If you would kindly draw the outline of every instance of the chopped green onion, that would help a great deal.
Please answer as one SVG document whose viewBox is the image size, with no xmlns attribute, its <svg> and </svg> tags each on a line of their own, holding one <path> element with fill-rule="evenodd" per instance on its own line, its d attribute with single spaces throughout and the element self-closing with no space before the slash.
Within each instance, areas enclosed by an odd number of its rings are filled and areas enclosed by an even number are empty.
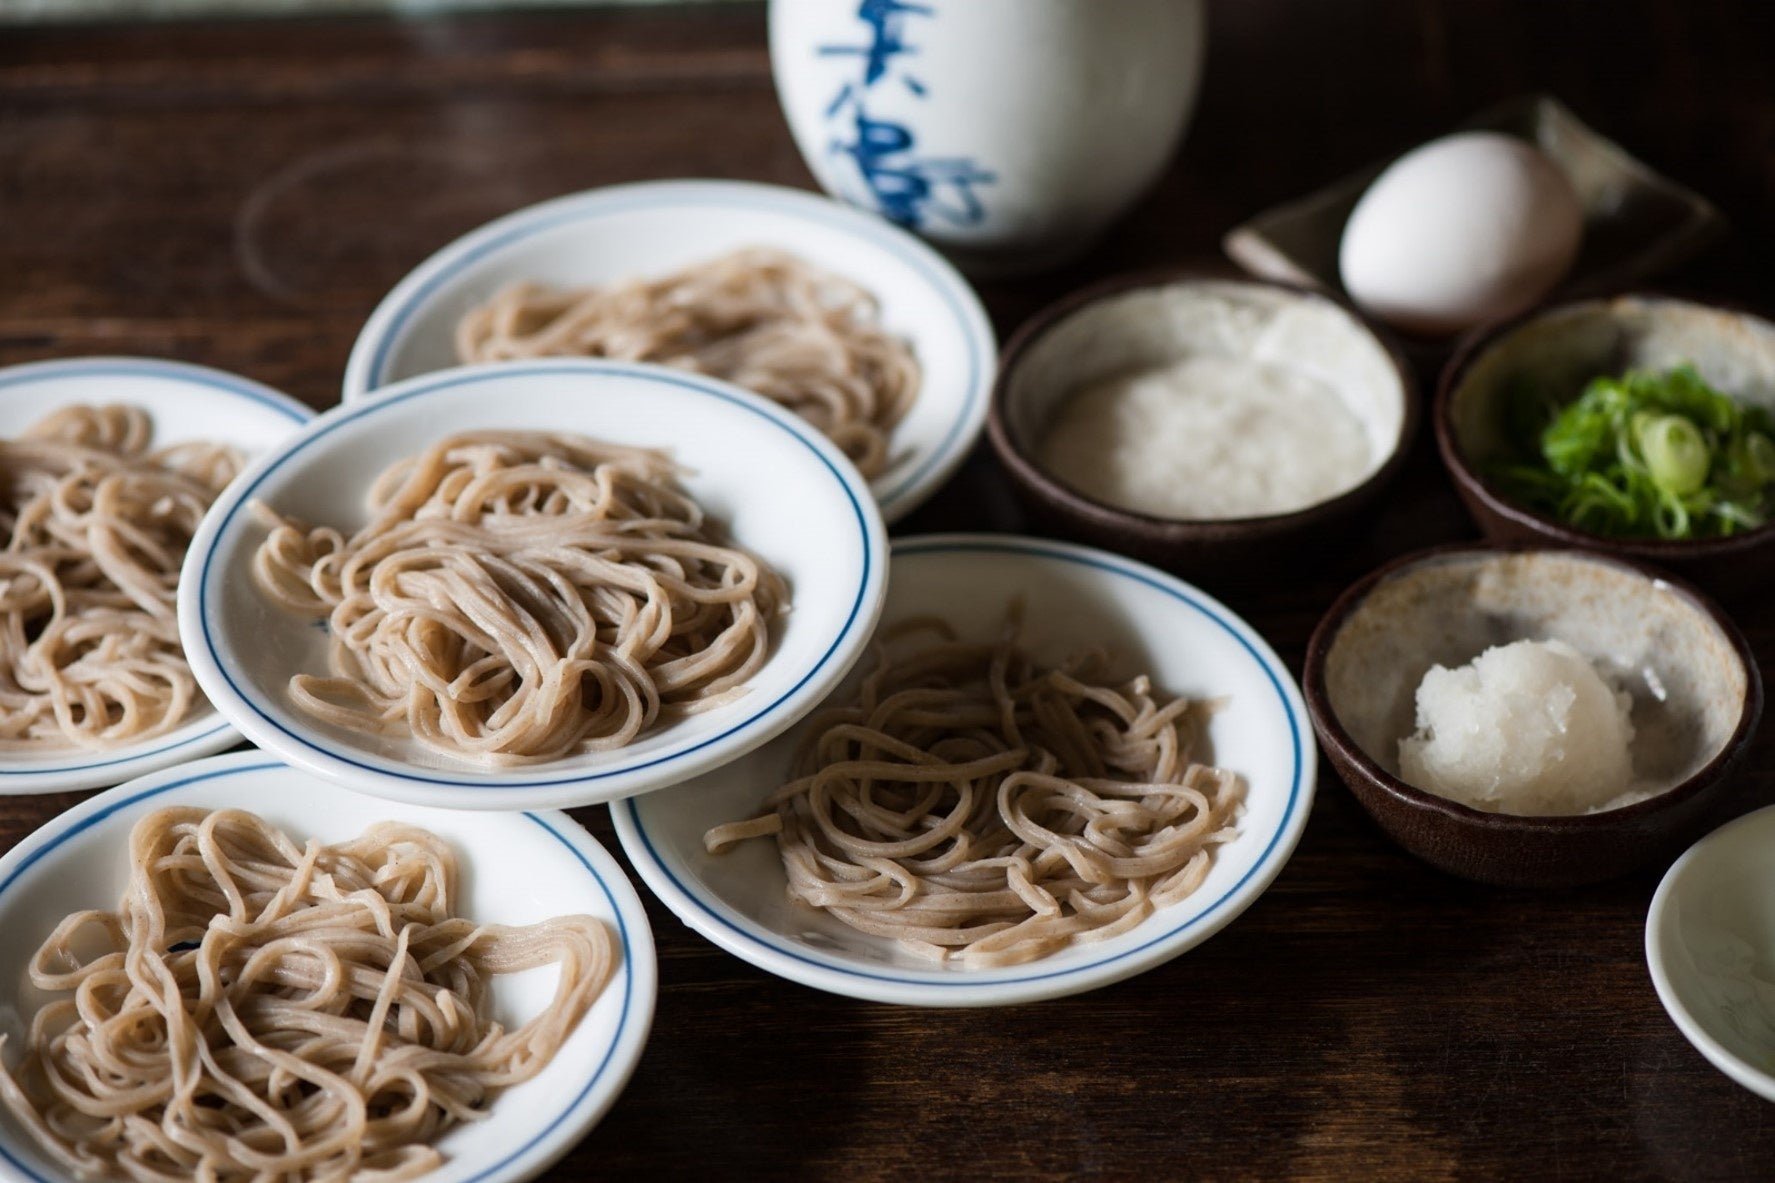
<svg viewBox="0 0 1775 1183">
<path fill-rule="evenodd" d="M 1764 407 L 1740 404 L 1710 386 L 1692 366 L 1684 365 L 1666 372 L 1632 371 L 1620 377 L 1597 377 L 1575 399 L 1561 406 L 1524 382 L 1511 391 L 1501 416 L 1519 453 L 1490 468 L 1489 475 L 1524 504 L 1585 530 L 1605 535 L 1674 538 L 1726 535 L 1763 525 L 1775 500 L 1775 419 Z"/>
<path fill-rule="evenodd" d="M 1775 440 L 1759 431 L 1750 431 L 1743 440 L 1747 474 L 1754 483 L 1761 485 L 1775 483 Z"/>
<path fill-rule="evenodd" d="M 1679 497 L 1699 491 L 1706 483 L 1713 452 L 1699 428 L 1683 415 L 1657 415 L 1642 413 L 1635 416 L 1634 439 L 1654 481 L 1669 494 Z"/>
</svg>

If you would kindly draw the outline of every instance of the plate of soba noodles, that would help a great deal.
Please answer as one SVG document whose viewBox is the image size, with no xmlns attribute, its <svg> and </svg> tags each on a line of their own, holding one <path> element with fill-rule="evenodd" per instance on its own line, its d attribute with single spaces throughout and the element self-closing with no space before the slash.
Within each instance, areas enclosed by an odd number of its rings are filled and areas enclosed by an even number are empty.
<svg viewBox="0 0 1775 1183">
<path fill-rule="evenodd" d="M 202 1179 L 513 1181 L 537 1176 L 590 1130 L 620 1094 L 646 1045 L 657 993 L 657 967 L 650 928 L 636 893 L 613 858 L 574 821 L 558 811 L 475 814 L 379 801 L 282 765 L 257 752 L 239 752 L 166 769 L 107 791 L 54 818 L 0 861 L 0 1176 L 50 1182 L 71 1178 Z"/>
<path fill-rule="evenodd" d="M 0 602 L 0 795 L 96 788 L 228 747 L 239 737 L 202 695 L 183 655 L 174 597 L 182 562 L 204 512 L 243 466 L 313 418 L 312 410 L 256 382 L 202 367 L 152 359 L 86 358 L 0 368 Z"/>
<path fill-rule="evenodd" d="M 886 608 L 867 655 L 819 707 L 776 741 L 671 792 L 612 803 L 618 837 L 643 880 L 690 928 L 764 971 L 822 990 L 876 1001 L 927 1006 L 995 1006 L 1067 995 L 1125 979 L 1183 953 L 1234 919 L 1269 886 L 1290 856 L 1310 814 L 1318 758 L 1298 686 L 1259 634 L 1221 604 L 1180 580 L 1120 556 L 1068 544 L 1013 536 L 932 535 L 896 541 Z"/>
<path fill-rule="evenodd" d="M 883 220 L 812 193 L 756 183 L 688 180 L 621 185 L 562 197 L 506 215 L 443 248 L 397 285 L 369 318 L 348 361 L 343 394 L 348 402 L 394 382 L 454 365 L 566 356 L 657 363 L 732 382 L 790 409 L 832 440 L 863 473 L 890 523 L 920 504 L 958 467 L 982 430 L 997 355 L 991 326 L 971 288 L 943 258 L 916 238 Z"/>
<path fill-rule="evenodd" d="M 865 482 L 834 443 L 778 404 L 726 383 L 658 366 L 575 358 L 463 367 L 415 378 L 328 412 L 249 468 L 217 502 L 192 544 L 180 585 L 179 616 L 193 670 L 209 699 L 246 737 L 289 763 L 370 794 L 423 804 L 475 809 L 550 808 L 593 803 L 666 786 L 716 767 L 787 729 L 844 675 L 869 639 L 885 588 L 886 530 Z"/>
</svg>

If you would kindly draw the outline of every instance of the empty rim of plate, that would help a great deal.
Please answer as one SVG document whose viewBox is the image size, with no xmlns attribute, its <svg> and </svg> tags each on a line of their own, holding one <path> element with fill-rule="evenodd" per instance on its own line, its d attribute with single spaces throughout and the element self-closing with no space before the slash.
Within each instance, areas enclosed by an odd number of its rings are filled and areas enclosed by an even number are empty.
<svg viewBox="0 0 1775 1183">
<path fill-rule="evenodd" d="M 8 765 L 8 760 L 21 758 L 20 752 L 0 756 L 0 796 L 83 790 L 108 785 L 228 748 L 238 739 L 235 729 L 211 704 L 212 725 L 195 734 L 181 734 L 203 718 L 194 719 L 170 732 L 134 744 L 101 752 L 75 748 L 33 757 L 27 766 Z M 33 383 L 103 377 L 143 377 L 170 380 L 237 397 L 289 418 L 296 429 L 315 418 L 315 411 L 287 395 L 255 381 L 217 369 L 177 361 L 119 356 L 100 356 L 30 362 L 0 369 L 0 399 L 10 387 Z"/>
<path fill-rule="evenodd" d="M 911 267 L 946 304 L 965 344 L 968 374 L 962 400 L 939 445 L 875 495 L 888 522 L 899 519 L 929 497 L 960 465 L 984 428 L 996 361 L 995 333 L 976 294 L 950 263 L 917 237 L 878 217 L 808 191 L 752 182 L 692 179 L 621 184 L 558 197 L 504 215 L 442 247 L 396 284 L 372 312 L 351 351 L 344 375 L 342 400 L 349 403 L 384 387 L 391 350 L 416 315 L 442 287 L 469 266 L 524 239 L 580 220 L 669 204 L 716 205 L 789 214 L 836 227 L 893 254 Z"/>
<path fill-rule="evenodd" d="M 501 809 L 575 807 L 666 787 L 771 740 L 816 705 L 859 657 L 878 617 L 885 592 L 886 533 L 861 477 L 830 442 L 799 417 L 760 396 L 725 383 L 653 365 L 582 359 L 548 359 L 454 368 L 418 376 L 329 411 L 254 463 L 215 503 L 193 540 L 181 578 L 179 609 L 188 662 L 209 700 L 246 738 L 294 766 L 356 790 L 404 802 L 450 808 Z M 776 427 L 809 452 L 846 495 L 857 530 L 861 557 L 855 590 L 844 622 L 817 661 L 790 687 L 721 731 L 687 748 L 624 763 L 620 748 L 612 758 L 617 766 L 544 772 L 485 775 L 452 774 L 370 754 L 326 735 L 319 725 L 287 726 L 265 709 L 257 693 L 240 683 L 224 661 L 215 617 L 214 586 L 224 574 L 215 560 L 220 543 L 264 480 L 340 429 L 411 401 L 465 385 L 564 373 L 589 376 L 616 375 L 677 386 L 739 407 Z"/>
<path fill-rule="evenodd" d="M 1039 1001 L 1108 985 L 1152 968 L 1206 940 L 1238 916 L 1269 887 L 1293 853 L 1310 814 L 1317 776 L 1317 750 L 1300 690 L 1277 655 L 1249 624 L 1201 590 L 1147 565 L 1080 545 L 1009 535 L 949 534 L 911 537 L 894 543 L 894 557 L 944 553 L 1016 555 L 1083 566 L 1160 591 L 1231 636 L 1263 672 L 1287 719 L 1293 760 L 1287 802 L 1278 825 L 1264 837 L 1264 849 L 1241 878 L 1204 907 L 1191 907 L 1192 897 L 1173 906 L 1190 914 L 1131 949 L 1056 969 L 1041 959 L 1003 969 L 971 971 L 865 969 L 843 959 L 811 956 L 803 946 L 772 933 L 764 938 L 736 924 L 723 913 L 733 911 L 682 879 L 665 862 L 650 838 L 634 799 L 611 802 L 611 815 L 621 845 L 644 882 L 681 921 L 723 949 L 765 971 L 813 988 L 871 1001 L 935 1007 L 989 1006 Z"/>
<path fill-rule="evenodd" d="M 1644 935 L 1644 952 L 1650 977 L 1659 1001 L 1678 1030 L 1707 1061 L 1739 1085 L 1768 1100 L 1775 1101 L 1775 1075 L 1747 1061 L 1722 1044 L 1700 1022 L 1670 976 L 1662 946 L 1673 920 L 1674 898 L 1693 864 L 1706 858 L 1708 848 L 1729 832 L 1743 827 L 1768 826 L 1775 821 L 1775 806 L 1763 807 L 1724 824 L 1697 841 L 1672 864 L 1661 879 L 1649 905 Z"/>
<path fill-rule="evenodd" d="M 649 1035 L 657 994 L 657 970 L 651 931 L 638 895 L 611 855 L 587 832 L 563 812 L 550 810 L 525 812 L 521 815 L 553 836 L 573 855 L 610 906 L 622 953 L 621 979 L 623 998 L 616 1031 L 592 1076 L 542 1130 L 464 1183 L 484 1183 L 526 1177 L 559 1158 L 606 1113 L 633 1073 Z M 257 752 L 241 752 L 146 776 L 105 791 L 48 821 L 0 858 L 0 898 L 68 841 L 122 810 L 200 782 L 289 769 Z M 0 1140 L 0 1160 L 34 1183 L 59 1183 L 56 1177 L 37 1174 Z"/>
</svg>

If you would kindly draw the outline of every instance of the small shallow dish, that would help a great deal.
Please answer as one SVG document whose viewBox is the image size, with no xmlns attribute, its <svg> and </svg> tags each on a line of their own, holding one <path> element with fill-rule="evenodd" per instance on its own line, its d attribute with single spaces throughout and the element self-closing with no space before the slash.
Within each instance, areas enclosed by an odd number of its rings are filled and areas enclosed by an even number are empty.
<svg viewBox="0 0 1775 1183">
<path fill-rule="evenodd" d="M 551 360 L 463 368 L 417 378 L 327 413 L 251 467 L 215 505 L 192 545 L 180 582 L 180 623 L 191 665 L 210 700 L 246 737 L 290 763 L 363 792 L 418 804 L 478 809 L 560 807 L 588 804 L 669 785 L 720 765 L 780 733 L 820 700 L 859 655 L 871 632 L 884 593 L 886 546 L 881 518 L 861 478 L 838 450 L 800 419 L 757 396 L 711 380 L 657 367 L 579 360 Z M 689 471 L 682 484 L 734 541 L 772 564 L 790 583 L 792 607 L 773 626 L 772 651 L 744 693 L 729 703 L 648 732 L 625 748 L 494 770 L 430 754 L 404 735 L 366 736 L 317 723 L 291 706 L 286 689 L 293 673 L 326 671 L 327 631 L 272 607 L 249 576 L 252 554 L 267 533 L 249 510 L 255 499 L 307 521 L 343 527 L 348 535 L 366 521 L 365 496 L 376 473 L 453 432 L 492 428 L 575 432 L 608 442 L 664 448 Z"/>
<path fill-rule="evenodd" d="M 1555 292 L 1558 299 L 1616 290 L 1677 266 L 1703 250 L 1724 230 L 1723 218 L 1705 198 L 1662 176 L 1584 124 L 1564 105 L 1549 96 L 1530 96 L 1485 111 L 1458 129 L 1499 131 L 1534 143 L 1569 178 L 1585 213 L 1580 256 Z M 1377 162 L 1310 195 L 1266 211 L 1228 233 L 1222 243 L 1227 255 L 1254 275 L 1347 297 L 1339 274 L 1339 251 L 1346 221 L 1357 202 L 1390 161 Z M 1411 343 L 1445 350 L 1448 339 Z"/>
<path fill-rule="evenodd" d="M 1707 1060 L 1738 1083 L 1766 1099 L 1775 1101 L 1775 862 L 1768 855 L 1775 846 L 1775 807 L 1767 807 L 1732 821 L 1697 843 L 1669 868 L 1652 899 L 1646 920 L 1645 953 L 1657 996 L 1683 1035 Z"/>
<path fill-rule="evenodd" d="M 786 776 L 800 737 L 795 731 L 720 771 L 668 792 L 612 803 L 618 838 L 645 883 L 682 921 L 714 943 L 765 971 L 817 989 L 881 1002 L 946 1007 L 1005 1005 L 1073 994 L 1124 979 L 1166 961 L 1208 938 L 1247 908 L 1280 873 L 1306 824 L 1315 787 L 1317 756 L 1299 693 L 1285 667 L 1256 632 L 1222 605 L 1177 579 L 1119 557 L 1067 544 L 1012 536 L 935 535 L 896 542 L 885 622 L 940 614 L 964 637 L 996 637 L 1009 602 L 1021 596 L 1026 604 L 1024 640 L 1039 657 L 1054 660 L 1093 644 L 1103 644 L 1119 670 L 1145 670 L 1168 693 L 1225 700 L 1207 728 L 1214 761 L 1245 778 L 1246 802 L 1237 838 L 1219 848 L 1210 875 L 1194 893 L 1118 937 L 1068 948 L 1038 961 L 999 969 L 970 969 L 918 959 L 886 939 L 864 935 L 812 908 L 790 900 L 775 840 L 751 840 L 717 857 L 706 853 L 702 836 L 710 826 L 753 816 Z M 861 675 L 854 674 L 833 698 L 851 696 Z"/>
<path fill-rule="evenodd" d="M 141 817 L 166 806 L 245 809 L 285 829 L 298 840 L 343 841 L 382 820 L 420 825 L 446 839 L 462 859 L 461 914 L 489 923 L 525 924 L 564 914 L 588 914 L 607 923 L 618 940 L 620 960 L 612 980 L 540 1075 L 499 1095 L 485 1120 L 457 1127 L 436 1143 L 448 1160 L 426 1179 L 438 1183 L 503 1183 L 534 1178 L 581 1139 L 613 1104 L 641 1056 L 650 1029 L 657 993 L 657 966 L 650 927 L 637 895 L 613 858 L 573 820 L 560 812 L 478 815 L 376 801 L 277 763 L 258 752 L 242 752 L 169 769 L 101 793 L 47 823 L 0 859 L 0 930 L 9 937 L 0 948 L 0 1025 L 8 1064 L 16 1064 L 37 997 L 26 976 L 26 962 L 55 925 L 73 910 L 116 908 L 127 881 L 128 832 Z M 544 969 L 501 977 L 494 987 L 495 1015 L 510 1027 L 540 1010 L 554 993 L 555 971 Z M 0 1108 L 0 1158 L 16 1177 L 50 1183 L 64 1178 L 10 1115 Z"/>
<path fill-rule="evenodd" d="M 1006 347 L 992 401 L 988 435 L 1017 492 L 1036 519 L 1050 529 L 1199 579 L 1286 566 L 1307 567 L 1336 542 L 1336 527 L 1348 526 L 1398 472 L 1415 431 L 1420 409 L 1413 379 L 1403 359 L 1354 312 L 1325 296 L 1272 284 L 1204 277 L 1185 272 L 1124 276 L 1084 290 L 1043 311 L 1019 330 Z M 1154 516 L 1094 499 L 1047 470 L 1037 459 L 1048 426 L 1068 395 L 1095 381 L 1176 362 L 1192 356 L 1233 357 L 1308 375 L 1332 389 L 1359 422 L 1370 450 L 1367 469 L 1343 493 L 1297 511 L 1260 516 L 1193 520 Z"/>
<path fill-rule="evenodd" d="M 270 388 L 238 376 L 203 367 L 155 359 L 108 357 L 59 360 L 25 364 L 0 369 L 0 438 L 13 436 L 59 408 L 72 405 L 130 404 L 148 411 L 154 428 L 151 448 L 195 439 L 228 443 L 252 457 L 280 442 L 314 417 L 313 410 Z M 191 716 L 170 732 L 129 745 L 98 751 L 74 748 L 37 755 L 0 752 L 0 796 L 89 789 L 110 785 L 178 762 L 221 751 L 237 741 L 235 730 L 213 710 L 201 703 Z"/>
<path fill-rule="evenodd" d="M 1762 682 L 1753 656 L 1741 633 L 1717 607 L 1688 585 L 1608 556 L 1569 551 L 1453 546 L 1406 556 L 1362 579 L 1335 602 L 1310 638 L 1303 681 L 1312 720 L 1332 765 L 1383 830 L 1408 851 L 1441 870 L 1486 883 L 1541 887 L 1569 886 L 1613 877 L 1677 852 L 1706 825 L 1728 776 L 1745 754 L 1762 710 Z M 1631 697 L 1635 781 L 1663 791 L 1631 805 L 1574 816 L 1525 816 L 1479 811 L 1410 785 L 1398 776 L 1398 740 L 1416 731 L 1416 688 L 1431 665 L 1462 666 L 1487 648 L 1525 639 L 1564 641 L 1595 662 Z"/>
<path fill-rule="evenodd" d="M 1437 445 L 1464 504 L 1486 535 L 1494 540 L 1537 542 L 1604 550 L 1671 569 L 1725 596 L 1764 584 L 1775 575 L 1775 523 L 1724 538 L 1676 540 L 1618 538 L 1586 532 L 1518 504 L 1486 475 L 1489 464 L 1511 454 L 1505 417 L 1513 390 L 1530 383 L 1561 401 L 1575 400 L 1591 379 L 1636 368 L 1666 369 L 1688 362 L 1723 394 L 1775 412 L 1775 323 L 1745 312 L 1656 295 L 1626 295 L 1560 305 L 1507 323 L 1472 337 L 1443 372 L 1432 413 Z"/>
<path fill-rule="evenodd" d="M 352 350 L 345 374 L 344 397 L 349 402 L 393 382 L 455 365 L 453 333 L 460 318 L 511 281 L 532 280 L 559 286 L 583 286 L 658 276 L 741 247 L 776 246 L 860 284 L 879 299 L 884 327 L 911 342 L 923 372 L 919 398 L 892 436 L 893 464 L 870 485 L 889 523 L 913 510 L 954 472 L 974 444 L 985 420 L 995 354 L 994 334 L 976 295 L 949 263 L 918 239 L 881 219 L 808 192 L 754 183 L 688 180 L 623 185 L 570 195 L 517 211 L 472 232 L 437 252 L 391 290 L 368 320 Z"/>
</svg>

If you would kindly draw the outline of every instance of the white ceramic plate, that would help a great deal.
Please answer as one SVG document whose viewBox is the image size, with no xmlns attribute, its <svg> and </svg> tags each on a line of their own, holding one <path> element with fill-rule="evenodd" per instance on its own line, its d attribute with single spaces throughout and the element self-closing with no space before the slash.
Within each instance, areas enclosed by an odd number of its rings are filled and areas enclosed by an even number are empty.
<svg viewBox="0 0 1775 1183">
<path fill-rule="evenodd" d="M 879 297 L 885 328 L 912 342 L 924 373 L 919 399 L 893 435 L 894 464 L 871 485 L 886 520 L 895 521 L 928 497 L 964 459 L 984 424 L 997 354 L 992 329 L 972 289 L 942 257 L 909 234 L 876 217 L 807 192 L 762 184 L 695 180 L 624 185 L 562 197 L 504 216 L 443 248 L 397 285 L 372 314 L 353 348 L 343 385 L 346 401 L 400 380 L 454 365 L 453 334 L 457 320 L 509 282 L 528 279 L 560 286 L 583 286 L 657 275 L 746 246 L 777 246 L 859 283 Z"/>
<path fill-rule="evenodd" d="M 1075 993 L 1126 978 L 1182 953 L 1229 923 L 1265 890 L 1289 857 L 1308 818 L 1316 778 L 1316 747 L 1298 689 L 1286 669 L 1254 630 L 1214 600 L 1175 578 L 1116 555 L 1059 543 L 1010 536 L 913 537 L 895 543 L 885 623 L 926 614 L 942 615 L 966 637 L 995 637 L 1009 600 L 1021 595 L 1026 601 L 1025 643 L 1048 661 L 1094 644 L 1105 645 L 1121 669 L 1150 671 L 1156 686 L 1174 694 L 1228 700 L 1209 725 L 1214 761 L 1246 778 L 1246 803 L 1237 838 L 1220 848 L 1208 878 L 1194 894 L 1117 938 L 1077 946 L 1026 965 L 987 970 L 932 964 L 789 899 L 774 840 L 753 840 L 717 857 L 706 854 L 701 837 L 714 824 L 755 816 L 764 800 L 785 778 L 798 737 L 795 731 L 720 771 L 674 790 L 612 805 L 618 836 L 643 880 L 685 923 L 724 949 L 769 972 L 819 989 L 877 1001 L 930 1006 L 976 1006 L 1018 1003 Z M 852 695 L 859 671 L 834 693 L 837 699 Z"/>
<path fill-rule="evenodd" d="M 58 921 L 79 908 L 115 909 L 127 880 L 127 840 L 131 827 L 146 814 L 170 805 L 246 809 L 281 827 L 298 840 L 346 841 L 378 821 L 393 820 L 421 826 L 448 840 L 461 859 L 461 914 L 489 923 L 528 924 L 558 915 L 585 914 L 604 920 L 619 939 L 621 960 L 609 985 L 542 1073 L 496 1098 L 488 1119 L 451 1130 L 437 1144 L 448 1159 L 427 1183 L 524 1180 L 539 1174 L 583 1137 L 615 1101 L 642 1055 L 657 997 L 657 966 L 651 931 L 637 894 L 613 858 L 572 819 L 558 811 L 481 815 L 382 802 L 350 792 L 249 751 L 166 770 L 100 794 L 48 823 L 0 859 L 0 1019 L 8 1065 L 16 1064 L 38 996 L 26 974 L 27 960 Z M 541 969 L 501 978 L 494 986 L 495 1015 L 510 1027 L 541 1010 L 553 995 L 557 972 Z M 8 1112 L 0 1111 L 0 1161 L 25 1178 L 51 1183 L 62 1178 Z"/>
<path fill-rule="evenodd" d="M 1658 887 L 1648 911 L 1645 941 L 1647 962 L 1658 997 L 1679 1029 L 1705 1058 L 1735 1081 L 1766 1099 L 1775 1100 L 1775 859 L 1775 807 L 1767 807 L 1730 822 L 1693 846 L 1671 866 Z"/>
<path fill-rule="evenodd" d="M 532 808 L 583 805 L 673 784 L 723 763 L 780 733 L 814 705 L 849 668 L 870 636 L 884 590 L 886 547 L 881 518 L 861 478 L 832 445 L 799 418 L 755 395 L 700 377 L 655 367 L 574 359 L 470 367 L 419 377 L 328 413 L 252 467 L 217 503 L 193 542 L 180 583 L 180 623 L 192 667 L 210 700 L 247 738 L 293 764 L 375 796 L 454 808 Z M 793 607 L 773 627 L 773 650 L 745 693 L 727 704 L 650 732 L 623 749 L 493 770 L 431 754 L 405 736 L 366 736 L 317 723 L 293 708 L 286 695 L 290 677 L 297 672 L 326 673 L 326 630 L 270 606 L 248 575 L 253 551 L 266 535 L 247 507 L 255 499 L 313 523 L 356 529 L 366 520 L 365 496 L 375 473 L 450 433 L 487 427 L 575 432 L 615 443 L 665 448 L 689 471 L 684 486 L 737 543 L 754 551 L 789 580 Z"/>
<path fill-rule="evenodd" d="M 160 360 L 127 358 L 84 358 L 25 364 L 0 370 L 0 438 L 16 435 L 59 407 L 77 404 L 131 404 L 149 411 L 154 423 L 153 447 L 195 439 L 230 443 L 251 456 L 263 452 L 313 418 L 315 412 L 283 394 L 249 380 L 208 368 Z M 0 795 L 89 789 L 113 784 L 181 761 L 223 750 L 238 739 L 232 728 L 212 710 L 204 707 L 171 732 L 120 748 L 103 751 L 67 750 L 36 756 L 0 752 Z"/>
</svg>

